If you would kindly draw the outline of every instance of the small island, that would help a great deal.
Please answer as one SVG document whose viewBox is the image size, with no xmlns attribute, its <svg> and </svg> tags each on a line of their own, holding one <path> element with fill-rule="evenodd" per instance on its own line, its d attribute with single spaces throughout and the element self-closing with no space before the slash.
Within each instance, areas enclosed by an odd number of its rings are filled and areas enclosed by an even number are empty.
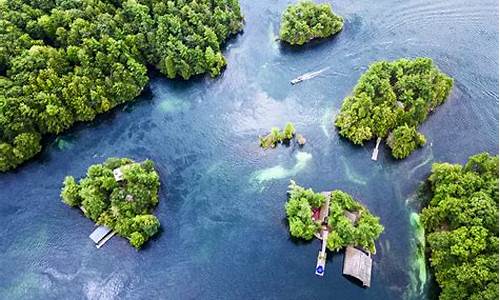
<svg viewBox="0 0 500 300">
<path fill-rule="evenodd" d="M 362 205 L 348 194 L 337 189 L 331 192 L 316 193 L 311 189 L 305 189 L 291 180 L 288 193 L 289 199 L 285 206 L 291 236 L 309 241 L 315 237 L 323 241 L 323 247 L 318 256 L 318 262 L 316 270 L 317 275 L 323 276 L 326 260 L 326 249 L 336 252 L 346 247 L 346 258 L 344 262 L 344 274 L 352 276 L 362 281 L 364 286 L 370 286 L 371 268 L 371 255 L 376 253 L 375 243 L 384 229 L 378 218 L 373 215 Z"/>
<path fill-rule="evenodd" d="M 294 124 L 290 122 L 288 122 L 282 132 L 277 126 L 272 128 L 270 133 L 263 137 L 259 137 L 260 146 L 264 149 L 274 148 L 280 143 L 288 143 L 295 137 L 297 138 L 297 142 L 301 147 L 306 143 L 306 139 L 300 134 L 296 134 L 296 130 Z"/>
<path fill-rule="evenodd" d="M 127 158 L 109 158 L 102 164 L 96 164 L 89 167 L 86 177 L 76 182 L 73 176 L 69 176 L 65 178 L 61 194 L 62 201 L 66 204 L 73 207 L 80 207 L 86 217 L 97 223 L 111 229 L 119 235 L 128 239 L 131 245 L 140 250 L 145 242 L 157 233 L 160 226 L 158 219 L 151 212 L 158 203 L 158 193 L 160 182 L 158 174 L 155 170 L 154 164 L 150 159 L 141 163 L 137 163 Z"/>
<path fill-rule="evenodd" d="M 421 220 L 425 228 L 426 244 L 430 252 L 430 264 L 436 280 L 441 289 L 439 298 L 443 300 L 488 299 L 498 299 L 498 290 L 499 212 L 498 200 L 499 196 L 499 161 L 498 156 L 492 156 L 486 153 L 471 156 L 465 165 L 442 163 L 435 163 L 427 182 L 430 192 L 428 203 L 421 213 Z"/>
<path fill-rule="evenodd" d="M 335 14 L 334 13 L 330 5 L 326 3 L 322 4 L 315 4 L 314 2 L 306 0 L 307 1 L 301 1 L 294 5 L 289 5 L 283 14 L 281 22 L 280 33 L 280 39 L 292 45 L 301 45 L 317 38 L 323 38 L 330 37 L 342 30 L 344 21 L 342 17 Z"/>
<path fill-rule="evenodd" d="M 391 148 L 393 158 L 402 159 L 409 155 L 417 148 L 423 146 L 426 142 L 425 136 L 417 131 L 418 126 L 426 120 L 430 112 L 446 101 L 453 84 L 453 79 L 440 71 L 429 58 L 417 58 L 412 60 L 408 59 L 400 59 L 392 62 L 380 61 L 372 64 L 366 72 L 360 78 L 351 95 L 344 99 L 340 112 L 336 117 L 335 124 L 339 129 L 340 135 L 361 146 L 366 141 L 377 138 L 377 146 L 371 159 L 377 160 L 378 146 L 382 139 L 387 139 L 387 145 Z"/>
</svg>

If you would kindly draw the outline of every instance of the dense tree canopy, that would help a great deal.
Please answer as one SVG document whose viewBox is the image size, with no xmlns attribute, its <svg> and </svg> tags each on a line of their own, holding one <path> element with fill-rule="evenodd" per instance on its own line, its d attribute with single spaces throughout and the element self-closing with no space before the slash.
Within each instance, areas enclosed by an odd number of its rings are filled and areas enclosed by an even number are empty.
<svg viewBox="0 0 500 300">
<path fill-rule="evenodd" d="M 109 1 L 99 0 L 32 1 L 22 0 L 0 1 L 0 171 L 10 170 L 39 152 L 41 137 L 47 134 L 59 134 L 76 122 L 93 120 L 96 115 L 107 111 L 121 103 L 132 100 L 139 94 L 147 82 L 147 66 L 154 66 L 170 78 L 180 77 L 187 79 L 194 75 L 208 72 L 213 76 L 218 75 L 226 63 L 221 51 L 221 44 L 231 35 L 242 29 L 242 20 L 238 0 L 178 0 L 172 1 L 150 0 Z"/>
<path fill-rule="evenodd" d="M 453 84 L 453 80 L 434 66 L 432 60 L 428 58 L 417 58 L 412 60 L 406 59 L 400 59 L 392 62 L 380 61 L 373 64 L 360 78 L 351 95 L 345 98 L 340 111 L 335 120 L 335 124 L 340 130 L 340 134 L 355 143 L 362 145 L 364 141 L 370 140 L 376 137 L 384 138 L 388 137 L 388 146 L 391 147 L 393 156 L 399 159 L 405 158 L 417 148 L 425 144 L 425 137 L 417 131 L 417 127 L 427 118 L 428 114 L 438 106 L 445 102 Z"/>
<path fill-rule="evenodd" d="M 75 207 L 80 205 L 86 216 L 97 223 L 105 225 L 112 229 L 119 235 L 129 239 L 130 243 L 138 249 L 151 237 L 157 233 L 160 224 L 157 218 L 151 212 L 158 202 L 158 191 L 160 184 L 159 178 L 152 161 L 148 160 L 141 163 L 135 163 L 131 160 L 126 158 L 111 158 L 102 164 L 91 165 L 87 172 L 87 176 L 77 183 L 72 176 L 66 177 L 61 193 L 62 201 L 68 205 Z M 123 173 L 123 180 L 117 183 L 112 171 L 118 167 Z"/>
<path fill-rule="evenodd" d="M 289 5 L 283 14 L 281 22 L 280 33 L 280 39 L 290 44 L 295 45 L 293 44 L 301 45 L 315 38 L 325 38 L 333 35 L 341 30 L 343 26 L 343 18 L 333 13 L 331 6 L 328 4 L 316 4 L 311 1 L 303 0 L 294 5 Z"/>
<path fill-rule="evenodd" d="M 491 300 L 498 299 L 498 259 L 499 209 L 498 205 L 499 193 L 498 156 L 493 157 L 486 153 L 482 153 L 471 157 L 465 166 L 442 163 L 434 163 L 429 180 L 432 197 L 427 207 L 422 210 L 421 217 L 426 232 L 427 244 L 430 249 L 430 261 L 436 279 L 441 288 L 440 299 L 447 300 L 474 299 Z"/>
<path fill-rule="evenodd" d="M 348 194 L 340 190 L 336 190 L 331 193 L 328 221 L 328 225 L 330 232 L 327 242 L 327 248 L 332 251 L 337 251 L 344 247 L 351 245 L 360 247 L 373 253 L 375 252 L 375 246 L 374 242 L 380 235 L 385 228 L 379 223 L 379 218 L 374 216 L 362 205 Z M 292 180 L 289 189 L 289 200 L 285 206 L 287 216 L 290 228 L 290 234 L 295 237 L 309 240 L 313 238 L 315 233 L 319 231 L 321 225 L 319 221 L 313 220 L 313 209 L 318 208 L 326 201 L 325 197 L 320 193 L 316 193 L 311 189 L 305 189 L 299 186 Z M 353 224 L 346 215 L 346 212 L 356 213 L 359 216 L 356 222 Z"/>
</svg>

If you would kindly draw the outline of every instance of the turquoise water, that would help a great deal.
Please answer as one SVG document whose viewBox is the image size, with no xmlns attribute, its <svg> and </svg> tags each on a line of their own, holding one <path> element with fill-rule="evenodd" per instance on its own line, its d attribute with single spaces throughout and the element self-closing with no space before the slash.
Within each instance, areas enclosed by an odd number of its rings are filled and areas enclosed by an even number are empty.
<svg viewBox="0 0 500 300">
<path fill-rule="evenodd" d="M 381 299 L 426 298 L 418 289 L 409 293 L 419 275 L 414 272 L 415 239 L 406 202 L 435 161 L 464 162 L 468 156 L 480 151 L 498 152 L 498 3 L 490 0 L 398 1 L 336 1 L 333 8 L 346 19 L 344 30 L 332 39 L 311 44 L 299 49 L 281 46 L 274 41 L 279 25 L 279 18 L 288 1 L 243 0 L 242 7 L 246 20 L 245 31 L 226 45 L 227 69 L 217 80 L 203 77 L 187 82 L 167 80 L 156 74 L 142 96 L 135 102 L 119 108 L 89 124 L 81 124 L 55 140 L 49 140 L 41 154 L 15 171 L 0 175 L 0 299 L 159 299 Z M 363 148 L 354 146 L 338 136 L 330 121 L 363 72 L 373 60 L 429 55 L 444 72 L 454 77 L 456 83 L 448 102 L 438 109 L 421 128 L 429 143 L 403 161 L 394 161 L 383 146 L 377 163 L 370 160 L 374 141 Z M 83 176 L 88 166 L 110 156 L 125 156 L 137 159 L 153 158 L 162 177 L 161 200 L 156 212 L 164 230 L 139 253 L 122 238 L 114 238 L 98 251 L 88 237 L 93 225 L 76 210 L 64 206 L 58 197 L 64 175 Z M 363 289 L 341 276 L 342 255 L 329 255 L 325 278 L 316 278 L 314 271 L 319 242 L 301 243 L 290 239 L 283 209 L 288 182 L 292 177 L 299 184 L 320 191 L 339 188 L 353 195 L 380 217 L 386 229 L 377 244 L 371 288 Z M 258 137 L 274 126 L 282 127 L 287 121 L 292 121 L 309 142 L 302 148 L 281 146 L 265 152 L 259 148 Z M 306 72 L 331 67 L 315 79 L 291 87 L 288 81 Z"/>
</svg>

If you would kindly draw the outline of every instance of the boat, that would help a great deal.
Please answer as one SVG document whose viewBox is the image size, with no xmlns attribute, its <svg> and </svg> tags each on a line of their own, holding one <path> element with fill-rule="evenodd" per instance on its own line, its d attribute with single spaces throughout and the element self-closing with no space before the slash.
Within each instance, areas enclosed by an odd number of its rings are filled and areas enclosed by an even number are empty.
<svg viewBox="0 0 500 300">
<path fill-rule="evenodd" d="M 294 85 L 299 83 L 305 80 L 308 80 L 318 76 L 319 75 L 323 72 L 330 68 L 328 67 L 317 71 L 306 73 L 290 81 L 291 84 Z"/>
</svg>

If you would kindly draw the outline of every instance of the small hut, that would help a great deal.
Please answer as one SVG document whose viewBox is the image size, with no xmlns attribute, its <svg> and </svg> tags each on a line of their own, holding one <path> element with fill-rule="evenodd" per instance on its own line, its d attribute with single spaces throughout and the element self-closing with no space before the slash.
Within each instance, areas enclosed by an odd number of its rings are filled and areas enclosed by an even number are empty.
<svg viewBox="0 0 500 300">
<path fill-rule="evenodd" d="M 348 218 L 354 226 L 359 218 L 359 212 L 350 212 L 346 210 L 345 212 L 344 210 L 344 215 Z"/>
<path fill-rule="evenodd" d="M 343 274 L 357 279 L 362 283 L 364 287 L 370 287 L 371 277 L 372 264 L 372 260 L 371 256 L 363 251 L 358 249 L 351 246 L 346 247 L 343 268 Z"/>
<path fill-rule="evenodd" d="M 116 181 L 119 182 L 123 180 L 123 172 L 121 168 L 122 167 L 118 168 L 117 168 L 113 170 L 113 174 Z"/>
</svg>

